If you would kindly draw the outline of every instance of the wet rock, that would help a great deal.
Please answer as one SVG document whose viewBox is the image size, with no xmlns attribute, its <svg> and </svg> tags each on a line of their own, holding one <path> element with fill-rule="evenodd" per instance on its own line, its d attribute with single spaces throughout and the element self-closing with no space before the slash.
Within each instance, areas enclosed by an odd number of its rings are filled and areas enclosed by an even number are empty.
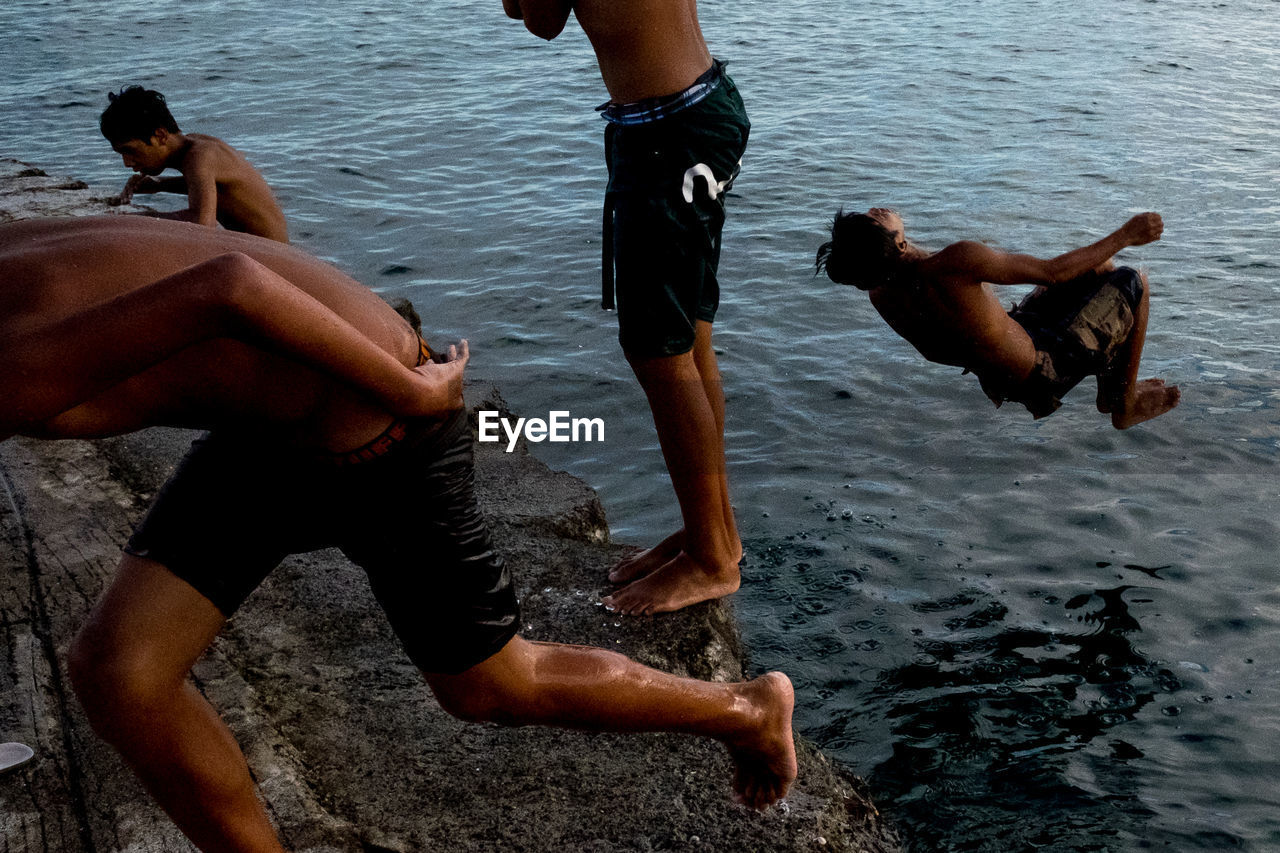
<svg viewBox="0 0 1280 853">
<path fill-rule="evenodd" d="M 112 203 L 116 197 L 95 193 L 83 181 L 47 175 L 43 170 L 13 159 L 0 158 L 0 222 L 4 222 L 45 216 L 93 215 L 111 212 L 143 212 L 150 208 L 132 205 L 117 206 Z"/>
</svg>

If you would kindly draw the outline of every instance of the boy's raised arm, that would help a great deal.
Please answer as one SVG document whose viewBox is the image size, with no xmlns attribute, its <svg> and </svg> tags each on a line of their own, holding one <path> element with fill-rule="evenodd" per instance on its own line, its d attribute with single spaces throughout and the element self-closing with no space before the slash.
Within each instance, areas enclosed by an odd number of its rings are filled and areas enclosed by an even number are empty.
<svg viewBox="0 0 1280 853">
<path fill-rule="evenodd" d="M 148 178 L 131 188 L 127 185 L 120 198 L 120 204 L 127 204 L 134 192 L 153 192 L 166 191 L 184 193 L 188 196 L 188 208 L 181 211 L 151 213 L 156 218 L 192 222 L 211 227 L 217 227 L 217 190 L 215 169 L 201 158 L 193 164 L 185 166 L 186 171 L 182 177 L 160 179 Z"/>
<path fill-rule="evenodd" d="M 157 177 L 141 174 L 135 174 L 126 183 L 116 203 L 122 205 L 129 204 L 135 194 L 150 194 L 164 192 L 179 194 L 187 194 L 186 178 L 182 176 Z"/>
<path fill-rule="evenodd" d="M 504 10 L 509 17 L 523 20 L 527 29 L 534 35 L 547 40 L 552 40 L 563 31 L 573 4 L 571 0 L 503 0 Z"/>
<path fill-rule="evenodd" d="M 1141 245 L 1160 239 L 1163 228 L 1162 220 L 1158 213 L 1149 212 L 1136 215 L 1115 231 L 1098 241 L 1047 260 L 1025 254 L 1004 252 L 974 241 L 963 241 L 947 247 L 927 262 L 935 268 L 935 274 L 945 277 L 965 278 L 995 284 L 1026 284 L 1049 285 L 1069 281 L 1107 264 L 1114 255 L 1126 247 Z"/>
</svg>

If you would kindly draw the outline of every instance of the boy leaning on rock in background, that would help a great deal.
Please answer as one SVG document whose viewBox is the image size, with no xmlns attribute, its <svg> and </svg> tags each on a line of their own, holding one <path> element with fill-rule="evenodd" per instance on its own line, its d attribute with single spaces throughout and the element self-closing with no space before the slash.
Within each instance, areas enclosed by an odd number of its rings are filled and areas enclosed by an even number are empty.
<svg viewBox="0 0 1280 853">
<path fill-rule="evenodd" d="M 168 192 L 188 195 L 187 210 L 153 215 L 249 233 L 288 243 L 287 222 L 268 184 L 240 152 L 214 136 L 181 132 L 160 92 L 130 85 L 117 93 L 108 93 L 109 104 L 100 117 L 100 131 L 135 174 L 126 184 L 117 203 L 128 204 L 136 193 Z M 175 177 L 158 177 L 169 168 L 182 173 Z"/>
</svg>

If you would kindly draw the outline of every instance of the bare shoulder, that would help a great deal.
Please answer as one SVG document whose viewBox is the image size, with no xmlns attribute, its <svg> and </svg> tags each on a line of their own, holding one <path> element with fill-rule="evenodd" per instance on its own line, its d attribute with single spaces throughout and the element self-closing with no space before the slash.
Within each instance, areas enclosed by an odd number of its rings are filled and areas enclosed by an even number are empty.
<svg viewBox="0 0 1280 853">
<path fill-rule="evenodd" d="M 991 255 L 995 250 L 981 242 L 973 240 L 962 240 L 951 244 L 932 256 L 942 262 L 953 264 L 962 263 L 985 258 Z"/>
<path fill-rule="evenodd" d="M 189 133 L 184 135 L 192 142 L 193 149 L 200 149 L 206 152 L 218 150 L 229 150 L 234 151 L 235 149 L 223 140 L 217 137 L 205 134 L 195 133 Z"/>
<path fill-rule="evenodd" d="M 213 136 L 192 133 L 186 135 L 191 142 L 183 164 L 184 168 L 211 168 L 220 173 L 238 170 L 248 166 L 247 160 L 238 150 L 221 139 Z"/>
<path fill-rule="evenodd" d="M 956 284 L 972 282 L 977 284 L 981 279 L 981 271 L 996 252 L 990 247 L 978 241 L 964 240 L 950 244 L 920 263 L 921 272 L 933 279 Z"/>
</svg>

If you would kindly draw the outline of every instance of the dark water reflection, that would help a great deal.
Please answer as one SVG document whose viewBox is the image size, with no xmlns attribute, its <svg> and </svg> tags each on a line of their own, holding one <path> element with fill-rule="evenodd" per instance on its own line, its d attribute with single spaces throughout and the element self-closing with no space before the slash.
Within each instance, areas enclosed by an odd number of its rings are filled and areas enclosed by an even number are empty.
<svg viewBox="0 0 1280 853">
<path fill-rule="evenodd" d="M 883 811 L 903 827 L 915 850 L 1011 850 L 1268 849 L 1278 837 L 1273 823 L 1235 832 L 1244 799 L 1228 791 L 1203 793 L 1200 779 L 1183 779 L 1179 767 L 1190 762 L 1196 771 L 1230 775 L 1243 749 L 1239 732 L 1217 731 L 1201 712 L 1252 696 L 1207 693 L 1207 668 L 1189 661 L 1167 661 L 1147 651 L 1164 645 L 1168 586 L 1184 577 L 1177 565 L 1073 561 L 1016 567 L 994 559 L 986 572 L 981 558 L 952 563 L 953 584 L 942 559 L 922 560 L 901 542 L 859 546 L 870 530 L 901 522 L 895 515 L 846 519 L 834 512 L 837 527 L 797 534 L 781 542 L 754 541 L 749 595 L 773 615 L 769 638 L 754 649 L 762 667 L 786 659 L 801 689 L 803 730 L 869 778 Z M 886 571 L 921 583 L 933 592 L 880 588 L 877 577 Z M 1215 629 L 1221 635 L 1250 634 L 1258 627 L 1241 618 Z M 1080 589 L 1083 577 L 1110 578 L 1118 583 Z M 820 635 L 804 628 L 817 618 L 832 629 Z M 832 518 L 831 505 L 812 502 L 811 512 Z M 932 542 L 944 555 L 953 550 L 944 542 Z"/>
<path fill-rule="evenodd" d="M 1141 749 L 1124 739 L 1122 727 L 1150 703 L 1177 693 L 1183 684 L 1167 666 L 1148 660 L 1131 641 L 1142 629 L 1125 600 L 1143 591 L 1126 585 L 1079 595 L 1060 605 L 1087 630 L 1065 633 L 1005 626 L 1006 607 L 965 592 L 944 600 L 913 605 L 916 612 L 937 614 L 946 630 L 964 632 L 966 639 L 916 639 L 914 661 L 886 672 L 871 692 L 874 701 L 884 702 L 894 737 L 893 756 L 877 765 L 871 775 L 874 788 L 888 797 L 924 849 L 987 849 L 995 841 L 1027 847 L 1079 850 L 1110 850 L 1106 837 L 1144 838 L 1143 818 L 1150 815 L 1122 765 L 1143 756 Z M 1091 751 L 1089 760 L 1107 763 L 1100 788 L 1086 789 L 1073 779 L 1072 758 L 1099 738 L 1105 749 Z"/>
</svg>

